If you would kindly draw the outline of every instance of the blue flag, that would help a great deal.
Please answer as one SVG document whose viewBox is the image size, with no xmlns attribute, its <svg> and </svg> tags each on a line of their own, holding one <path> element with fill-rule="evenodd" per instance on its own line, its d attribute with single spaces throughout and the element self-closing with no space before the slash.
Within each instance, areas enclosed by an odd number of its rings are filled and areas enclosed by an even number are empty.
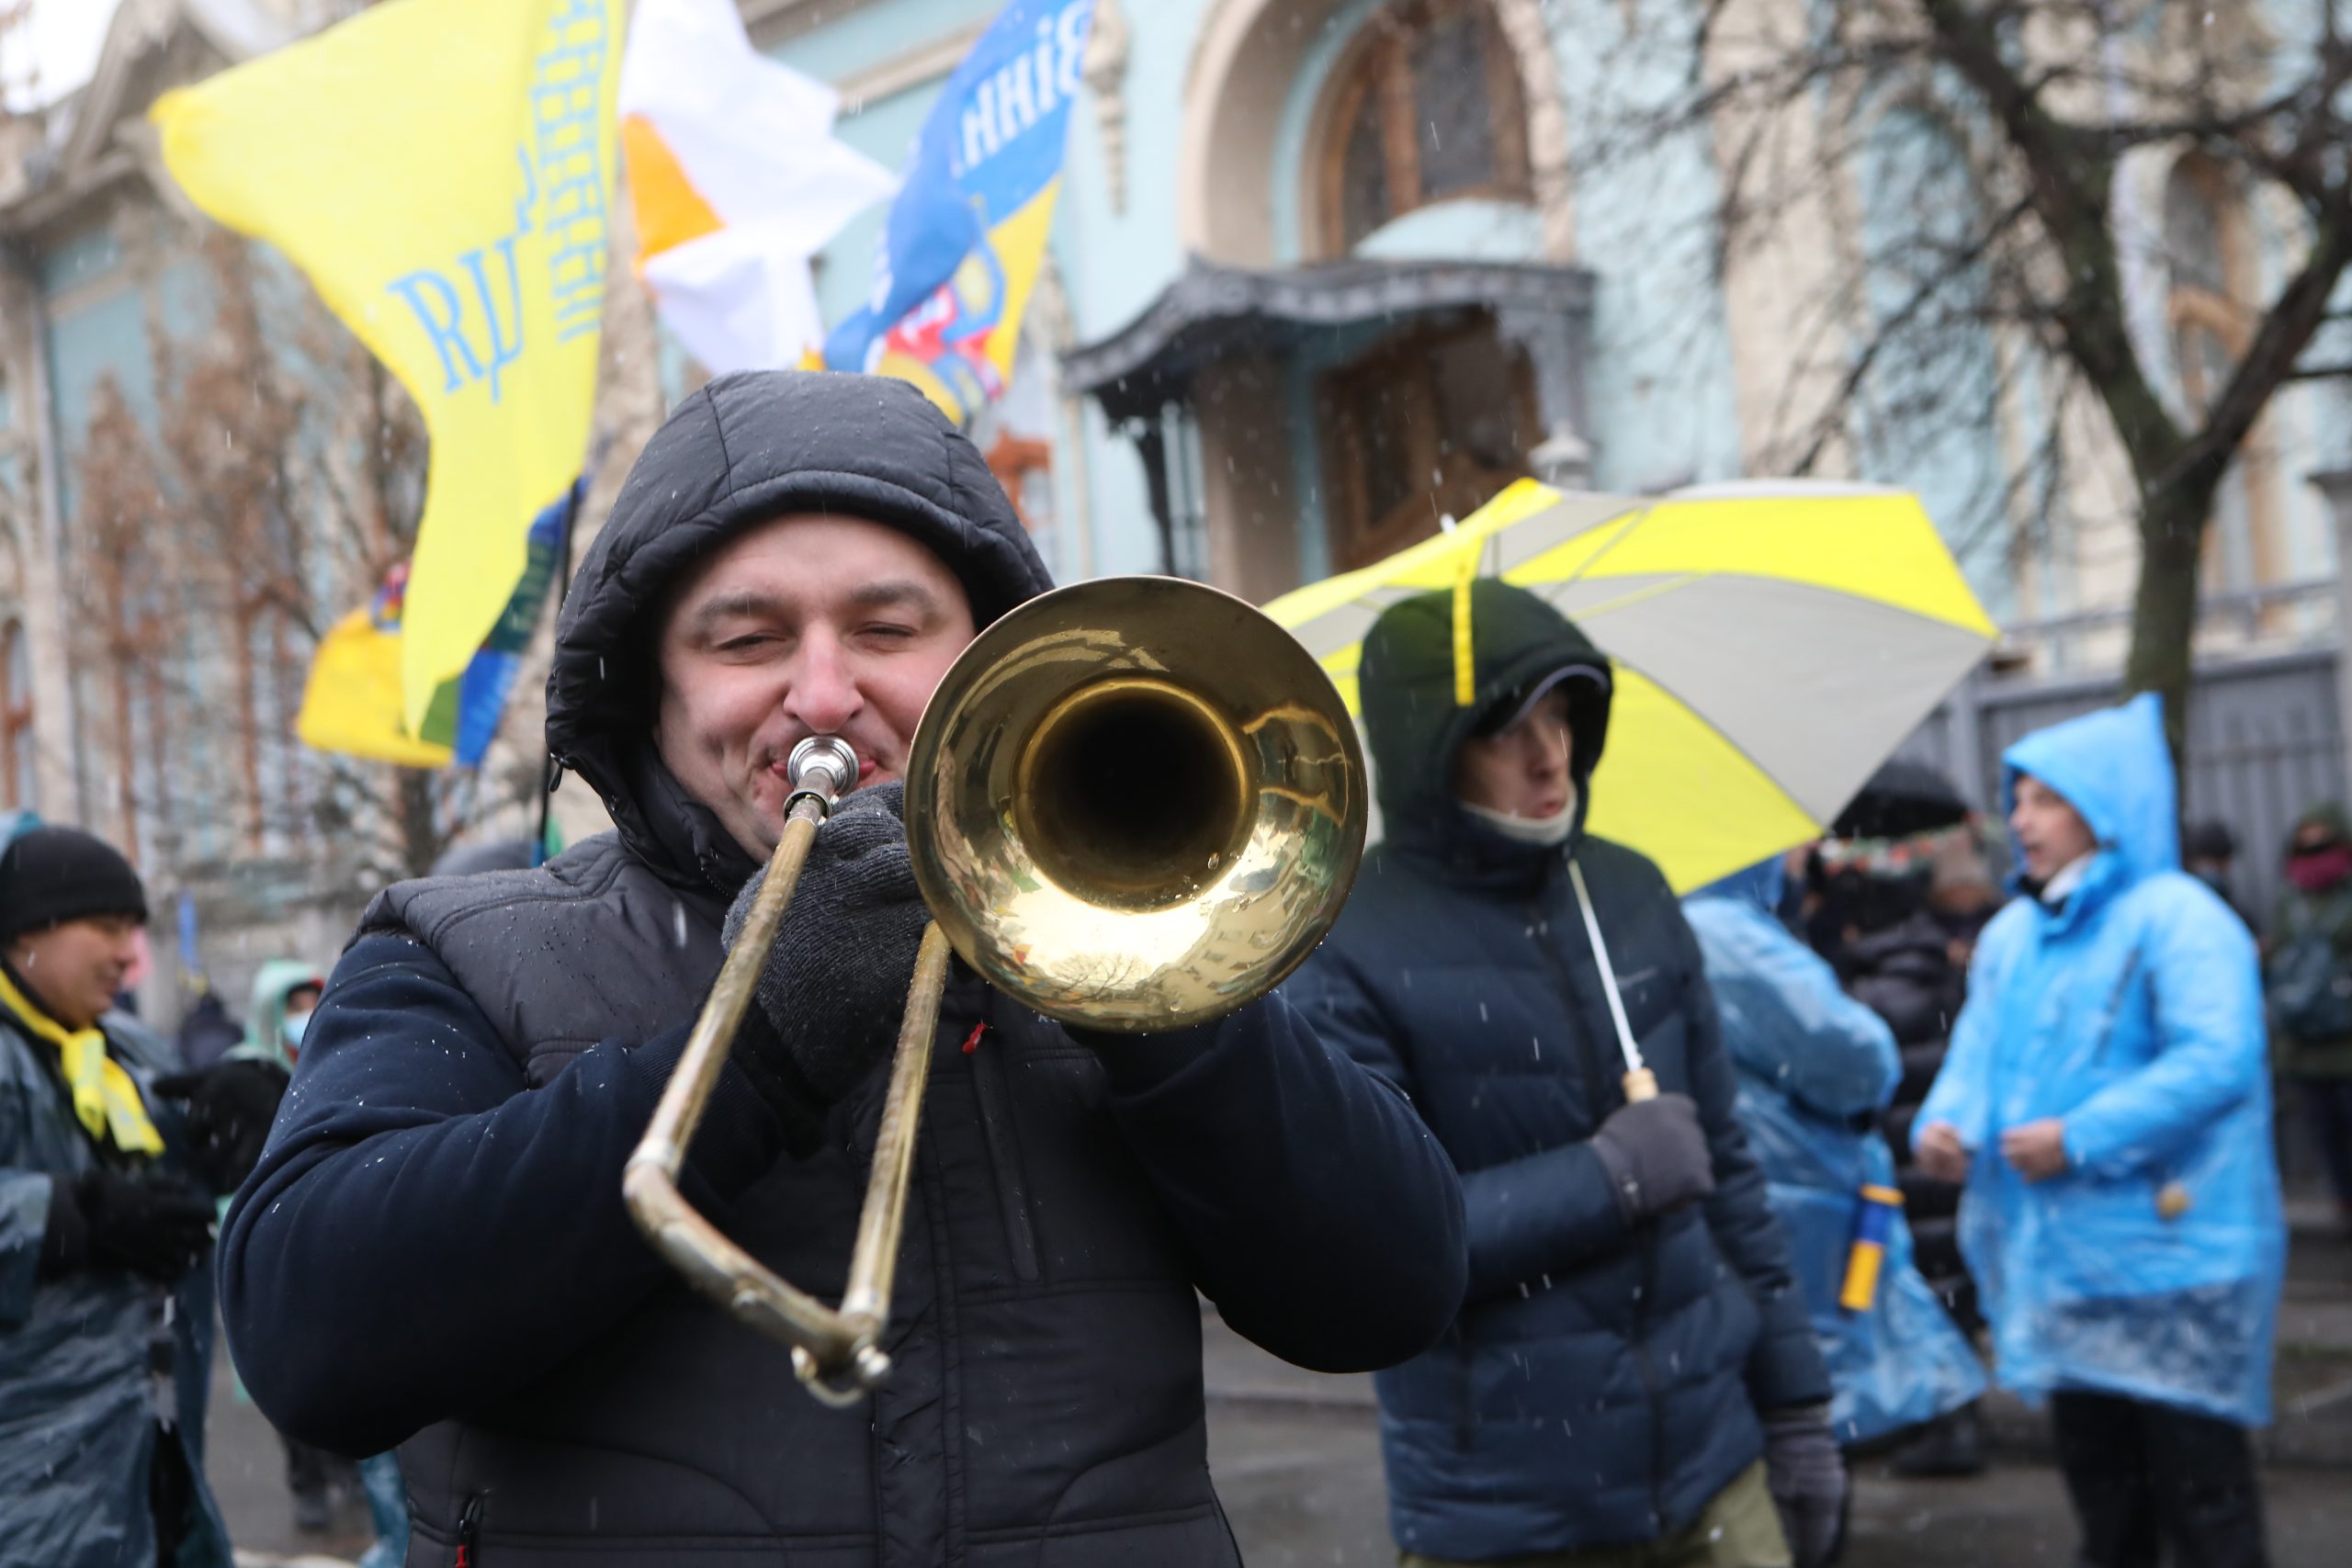
<svg viewBox="0 0 2352 1568">
<path fill-rule="evenodd" d="M 1070 105 L 1080 91 L 1082 61 L 1094 0 L 1012 0 L 949 81 L 923 124 L 876 257 L 868 300 L 828 338 L 824 358 L 829 368 L 895 375 L 913 382 L 954 418 L 966 422 L 1005 389 L 1017 351 L 1020 324 L 1045 252 L 1063 170 Z"/>
</svg>

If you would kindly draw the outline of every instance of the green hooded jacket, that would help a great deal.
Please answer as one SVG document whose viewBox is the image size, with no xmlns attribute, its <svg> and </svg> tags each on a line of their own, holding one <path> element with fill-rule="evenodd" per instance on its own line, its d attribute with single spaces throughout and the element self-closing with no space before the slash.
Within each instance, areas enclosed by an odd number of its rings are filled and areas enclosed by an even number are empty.
<svg viewBox="0 0 2352 1568">
<path fill-rule="evenodd" d="M 1484 716 L 1541 678 L 1564 670 L 1589 670 L 1598 680 L 1579 686 L 1571 708 L 1573 770 L 1580 788 L 1602 752 L 1610 714 L 1609 660 L 1583 634 L 1541 599 L 1497 581 L 1483 578 L 1472 583 L 1470 610 L 1475 696 L 1466 707 L 1456 703 L 1455 647 L 1451 596 L 1439 592 L 1407 601 L 1385 613 L 1365 641 L 1360 685 L 1386 843 L 1456 845 L 1472 822 L 1453 794 L 1453 759 Z"/>
<path fill-rule="evenodd" d="M 1760 1170 L 1735 1114 L 1737 1083 L 1690 925 L 1657 867 L 1634 851 L 1582 833 L 1581 816 L 1610 719 L 1609 662 L 1578 630 L 1532 593 L 1481 580 L 1470 591 L 1473 701 L 1458 704 L 1453 595 L 1420 595 L 1387 609 L 1365 640 L 1360 683 L 1385 824 L 1338 923 L 1286 989 L 1318 1034 L 1408 1093 L 1462 1177 L 1472 1283 L 1460 1315 L 1441 1345 L 1377 1376 L 1393 1537 L 1400 1548 L 1447 1561 L 1484 1561 L 1653 1540 L 1688 1527 L 1763 1451 L 1758 1413 L 1826 1402 L 1832 1392 Z M 1692 1098 L 1713 1157 L 1713 1197 L 1651 1219 L 1629 1220 L 1591 1135 L 1625 1100 L 1623 1055 L 1569 869 L 1585 878 L 1632 1035 L 1662 1089 Z M 1454 757 L 1498 707 L 1506 717 L 1556 675 L 1568 694 L 1578 825 L 1562 845 L 1521 843 L 1465 809 L 1453 794 Z"/>
<path fill-rule="evenodd" d="M 247 1015 L 247 1030 L 243 1043 L 227 1053 L 231 1058 L 267 1061 L 291 1073 L 295 1053 L 288 1050 L 282 1033 L 289 994 L 306 987 L 323 990 L 326 977 L 317 966 L 295 959 L 274 959 L 263 963 L 254 977 Z"/>
</svg>

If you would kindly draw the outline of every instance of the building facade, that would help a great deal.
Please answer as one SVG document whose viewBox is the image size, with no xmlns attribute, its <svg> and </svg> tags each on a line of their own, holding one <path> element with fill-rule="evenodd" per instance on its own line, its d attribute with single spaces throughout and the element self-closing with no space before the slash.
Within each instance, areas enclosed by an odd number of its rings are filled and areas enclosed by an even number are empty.
<svg viewBox="0 0 2352 1568">
<path fill-rule="evenodd" d="M 1708 241 L 1736 126 L 1695 126 L 1603 158 L 1633 43 L 1691 10 L 1686 0 L 1098 0 L 1047 268 L 1030 309 L 1012 389 L 973 430 L 1060 578 L 1173 570 L 1259 600 L 1412 543 L 1521 475 L 1629 493 L 1781 471 L 1813 408 L 1804 368 L 1868 340 L 1868 299 L 1826 350 L 1804 323 L 1838 247 L 1932 224 L 1969 196 L 1972 130 L 1910 100 L 1820 107 L 1821 117 L 1865 117 L 1850 167 L 1820 200 L 1821 245 L 1721 253 Z M 334 843 L 293 828 L 260 830 L 238 779 L 317 782 L 288 739 L 304 636 L 224 649 L 191 636 L 172 645 L 195 707 L 166 746 L 155 739 L 163 700 L 104 691 L 74 636 L 84 544 L 102 527 L 80 490 L 108 396 L 152 425 L 172 389 L 156 386 L 158 340 L 205 330 L 200 223 L 162 174 L 143 114 L 158 92 L 288 42 L 356 7 L 356 0 L 123 0 L 93 80 L 49 110 L 0 123 L 0 801 L 128 836 L 165 886 L 242 885 L 243 904 L 333 926 L 355 894 Z M 1984 379 L 1988 417 L 1899 444 L 1846 430 L 1817 471 L 1917 488 L 2007 638 L 1997 664 L 2013 676 L 2097 682 L 2119 668 L 2137 556 L 2131 484 L 2095 431 L 2054 499 L 2014 484 L 2052 422 L 2085 416 L 2037 403 L 2016 342 L 1989 325 L 1944 375 Z M 2342 393 L 2317 383 L 2284 394 L 2231 478 L 2207 555 L 2206 653 L 2276 658 L 2333 646 L 2336 625 L 2332 513 L 2306 475 L 2352 461 Z M 2117 195 L 2156 239 L 2126 276 L 2134 332 L 2179 407 L 2195 406 L 2245 346 L 2246 306 L 2274 292 L 2301 243 L 2294 221 L 2177 147 L 2135 152 Z M 740 0 L 757 45 L 842 92 L 842 137 L 893 166 L 999 0 Z M 598 430 L 612 445 L 588 520 L 652 423 L 697 378 L 616 265 Z M 854 222 L 820 258 L 817 281 L 829 321 L 859 301 L 884 213 Z M 538 709 L 526 674 L 502 765 L 527 770 Z M 1724 60 L 1650 62 L 1657 85 L 1741 67 Z M 171 761 L 203 781 L 200 803 L 168 810 Z M 557 797 L 578 830 L 596 820 L 576 786 Z M 1749 12 L 1801 14 L 1802 0 L 1743 0 Z M 124 767 L 153 776 L 130 795 L 114 786 Z"/>
</svg>

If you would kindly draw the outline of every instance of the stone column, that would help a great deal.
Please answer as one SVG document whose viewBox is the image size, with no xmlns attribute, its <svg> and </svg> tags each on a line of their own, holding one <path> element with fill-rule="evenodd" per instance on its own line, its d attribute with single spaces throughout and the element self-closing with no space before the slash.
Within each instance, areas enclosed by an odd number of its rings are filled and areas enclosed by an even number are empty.
<svg viewBox="0 0 2352 1568">
<path fill-rule="evenodd" d="M 1545 434 L 1528 457 L 1535 478 L 1559 490 L 1587 490 L 1592 486 L 1593 451 L 1588 439 L 1582 370 L 1583 334 L 1580 322 L 1564 310 L 1507 306 L 1498 313 L 1497 331 L 1503 340 L 1526 354 L 1534 374 L 1539 418 Z"/>
<path fill-rule="evenodd" d="M 2307 476 L 2329 503 L 2335 558 L 2335 609 L 2337 654 L 2335 674 L 2335 688 L 2340 750 L 2345 755 L 2345 777 L 2352 780 L 2352 668 L 2347 668 L 2346 650 L 2352 650 L 2352 467 L 2322 469 Z"/>
<path fill-rule="evenodd" d="M 2328 502 L 2328 520 L 2333 521 L 2335 542 L 2335 743 L 2345 757 L 2345 778 L 2352 778 L 2352 668 L 2347 668 L 2346 649 L 2352 649 L 2352 468 L 2323 468 L 2309 478 Z"/>
</svg>

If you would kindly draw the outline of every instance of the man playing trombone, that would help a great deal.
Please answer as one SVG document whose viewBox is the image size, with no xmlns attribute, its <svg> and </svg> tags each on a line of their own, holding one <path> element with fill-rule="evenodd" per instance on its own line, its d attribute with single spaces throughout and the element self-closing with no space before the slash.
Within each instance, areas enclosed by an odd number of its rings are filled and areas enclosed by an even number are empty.
<svg viewBox="0 0 2352 1568">
<path fill-rule="evenodd" d="M 410 1563 L 682 1565 L 1216 1564 L 1238 1561 L 1206 1473 L 1196 1289 L 1240 1332 L 1285 1359 L 1324 1370 L 1378 1368 L 1417 1353 L 1451 1320 L 1465 1280 L 1460 1194 L 1449 1164 L 1399 1092 L 1328 1046 L 1274 996 L 1178 1033 L 1114 1036 L 1053 1024 L 957 969 L 942 1002 L 879 1387 L 843 1408 L 808 1398 L 786 1352 L 692 1292 L 640 1238 L 622 1203 L 622 1176 L 783 829 L 795 746 L 828 735 L 848 743 L 860 776 L 817 837 L 684 1171 L 684 1195 L 762 1262 L 820 1298 L 839 1296 L 875 1136 L 875 1105 L 927 915 L 899 819 L 901 770 L 932 690 L 977 631 L 1049 585 L 1021 524 L 976 451 L 909 387 L 891 380 L 777 372 L 723 378 L 688 400 L 646 446 L 577 578 L 559 630 L 547 722 L 553 753 L 603 795 L 616 826 L 537 870 L 401 885 L 376 900 L 329 986 L 265 1157 L 230 1214 L 220 1250 L 225 1319 L 247 1386 L 283 1429 L 354 1455 L 399 1444 L 415 1518 Z"/>
</svg>

